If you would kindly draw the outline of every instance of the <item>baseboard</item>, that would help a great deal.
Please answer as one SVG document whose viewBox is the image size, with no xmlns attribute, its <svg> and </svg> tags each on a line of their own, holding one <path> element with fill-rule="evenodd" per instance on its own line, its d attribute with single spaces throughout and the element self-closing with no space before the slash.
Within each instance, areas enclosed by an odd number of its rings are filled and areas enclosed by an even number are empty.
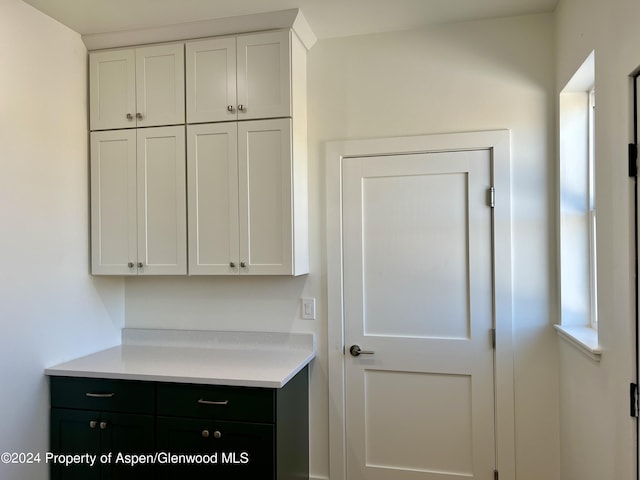
<svg viewBox="0 0 640 480">
<path fill-rule="evenodd" d="M 329 477 L 311 476 L 310 475 L 309 480 L 329 480 Z"/>
</svg>

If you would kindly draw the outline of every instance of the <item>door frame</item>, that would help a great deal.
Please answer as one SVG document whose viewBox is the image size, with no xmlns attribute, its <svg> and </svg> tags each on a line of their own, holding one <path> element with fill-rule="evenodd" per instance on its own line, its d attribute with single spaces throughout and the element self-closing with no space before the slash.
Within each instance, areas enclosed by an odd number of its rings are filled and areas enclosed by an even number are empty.
<svg viewBox="0 0 640 480">
<path fill-rule="evenodd" d="M 496 330 L 496 348 L 494 368 L 495 390 L 496 456 L 496 467 L 502 479 L 515 480 L 515 414 L 512 304 L 511 247 L 510 134 L 508 130 L 485 131 L 340 141 L 326 143 L 326 178 L 328 341 L 329 425 L 329 455 L 331 480 L 346 480 L 345 377 L 344 309 L 342 268 L 343 264 L 342 235 L 342 162 L 344 158 L 485 149 L 491 151 L 491 179 L 495 192 L 495 205 L 492 216 L 493 250 L 500 253 L 499 259 L 494 255 L 492 263 L 494 276 L 494 323 Z"/>
</svg>

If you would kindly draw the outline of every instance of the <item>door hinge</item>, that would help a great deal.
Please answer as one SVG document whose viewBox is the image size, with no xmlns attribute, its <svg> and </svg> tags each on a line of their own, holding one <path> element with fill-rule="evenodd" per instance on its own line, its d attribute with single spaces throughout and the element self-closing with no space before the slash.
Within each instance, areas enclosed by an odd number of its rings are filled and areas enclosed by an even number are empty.
<svg viewBox="0 0 640 480">
<path fill-rule="evenodd" d="M 492 208 L 496 207 L 495 206 L 495 188 L 496 187 L 492 186 L 490 188 L 489 186 L 488 192 L 489 206 Z"/>
<path fill-rule="evenodd" d="M 639 417 L 639 398 L 638 385 L 635 383 L 630 383 L 630 417 Z"/>
<path fill-rule="evenodd" d="M 494 470 L 494 480 L 499 480 L 499 474 L 498 470 Z"/>
<path fill-rule="evenodd" d="M 637 177 L 638 173 L 637 156 L 637 144 L 628 144 L 628 157 L 629 173 L 629 177 Z"/>
<path fill-rule="evenodd" d="M 491 338 L 492 348 L 495 349 L 496 349 L 496 330 L 497 329 L 493 328 L 491 330 Z"/>
</svg>

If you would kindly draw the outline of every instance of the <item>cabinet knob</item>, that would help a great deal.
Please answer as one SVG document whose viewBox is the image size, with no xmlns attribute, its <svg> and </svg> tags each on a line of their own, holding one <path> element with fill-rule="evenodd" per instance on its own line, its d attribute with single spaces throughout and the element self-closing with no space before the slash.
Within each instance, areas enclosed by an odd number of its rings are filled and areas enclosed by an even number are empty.
<svg viewBox="0 0 640 480">
<path fill-rule="evenodd" d="M 218 439 L 221 438 L 222 435 L 220 431 L 215 431 L 213 435 L 214 437 L 214 438 Z"/>
<path fill-rule="evenodd" d="M 246 107 L 242 104 L 239 104 L 238 106 L 238 110 L 242 112 L 246 111 Z"/>
<path fill-rule="evenodd" d="M 240 261 L 240 267 L 242 268 L 246 268 L 246 262 L 242 261 L 241 263 Z"/>
<path fill-rule="evenodd" d="M 203 438 L 208 438 L 210 434 L 208 430 L 204 429 L 206 430 L 203 430 L 201 434 Z"/>
<path fill-rule="evenodd" d="M 138 268 L 142 268 L 144 266 L 142 262 L 138 262 L 137 265 Z"/>
<path fill-rule="evenodd" d="M 108 423 L 103 421 L 102 423 L 101 421 L 99 425 L 101 430 L 105 430 L 107 428 L 108 424 Z"/>
<path fill-rule="evenodd" d="M 236 266 L 235 262 L 230 262 L 229 264 L 230 268 L 235 268 Z"/>
<path fill-rule="evenodd" d="M 140 112 L 136 113 L 136 117 L 138 120 L 142 120 L 143 118 L 143 117 L 142 113 L 138 113 Z"/>
<path fill-rule="evenodd" d="M 127 113 L 126 116 L 127 119 L 129 120 L 133 120 L 133 115 L 131 113 Z"/>
<path fill-rule="evenodd" d="M 128 262 L 128 268 L 133 268 L 135 266 L 134 262 Z"/>
<path fill-rule="evenodd" d="M 228 111 L 230 112 L 234 112 L 234 106 L 232 105 L 228 105 L 227 108 Z"/>
<path fill-rule="evenodd" d="M 91 429 L 95 429 L 97 425 L 98 422 L 95 420 L 93 420 L 89 422 L 89 425 Z"/>
</svg>

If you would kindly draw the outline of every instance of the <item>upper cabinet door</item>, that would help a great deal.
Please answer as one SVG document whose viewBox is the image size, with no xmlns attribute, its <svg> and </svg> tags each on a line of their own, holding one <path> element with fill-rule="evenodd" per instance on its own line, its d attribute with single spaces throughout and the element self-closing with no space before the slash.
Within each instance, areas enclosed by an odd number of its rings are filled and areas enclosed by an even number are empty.
<svg viewBox="0 0 640 480">
<path fill-rule="evenodd" d="M 136 127 L 135 59 L 135 51 L 132 49 L 112 51 L 96 52 L 90 54 L 90 130 L 98 130 Z"/>
<path fill-rule="evenodd" d="M 193 275 L 237 275 L 240 269 L 239 250 L 237 140 L 237 124 L 233 122 L 188 125 L 187 142 L 188 201 L 189 273 Z"/>
<path fill-rule="evenodd" d="M 136 49 L 136 96 L 137 110 L 137 127 L 183 124 L 185 119 L 184 94 L 184 44 L 173 44 L 145 47 Z"/>
<path fill-rule="evenodd" d="M 156 275 L 179 274 L 186 274 L 186 183 L 185 130 L 184 126 L 137 129 L 138 258 L 139 265 L 138 274 Z"/>
<path fill-rule="evenodd" d="M 183 124 L 185 120 L 184 81 L 184 44 L 171 44 L 129 49 L 95 52 L 90 53 L 90 130 L 101 130 Z"/>
<path fill-rule="evenodd" d="M 293 271 L 293 198 L 292 183 L 293 179 L 291 135 L 291 119 L 277 119 L 245 122 L 238 122 L 238 168 L 239 182 L 240 248 L 241 274 L 266 275 L 291 275 Z"/>
<path fill-rule="evenodd" d="M 135 275 L 137 258 L 136 223 L 136 132 L 131 130 L 91 132 L 91 220 L 92 242 L 92 274 Z"/>
<path fill-rule="evenodd" d="M 234 36 L 187 43 L 186 48 L 186 73 L 187 123 L 197 123 L 237 120 L 236 81 L 236 40 Z"/>
<path fill-rule="evenodd" d="M 237 36 L 237 86 L 238 120 L 249 119 L 287 117 L 292 116 L 291 107 L 291 43 L 289 30 Z"/>
</svg>

